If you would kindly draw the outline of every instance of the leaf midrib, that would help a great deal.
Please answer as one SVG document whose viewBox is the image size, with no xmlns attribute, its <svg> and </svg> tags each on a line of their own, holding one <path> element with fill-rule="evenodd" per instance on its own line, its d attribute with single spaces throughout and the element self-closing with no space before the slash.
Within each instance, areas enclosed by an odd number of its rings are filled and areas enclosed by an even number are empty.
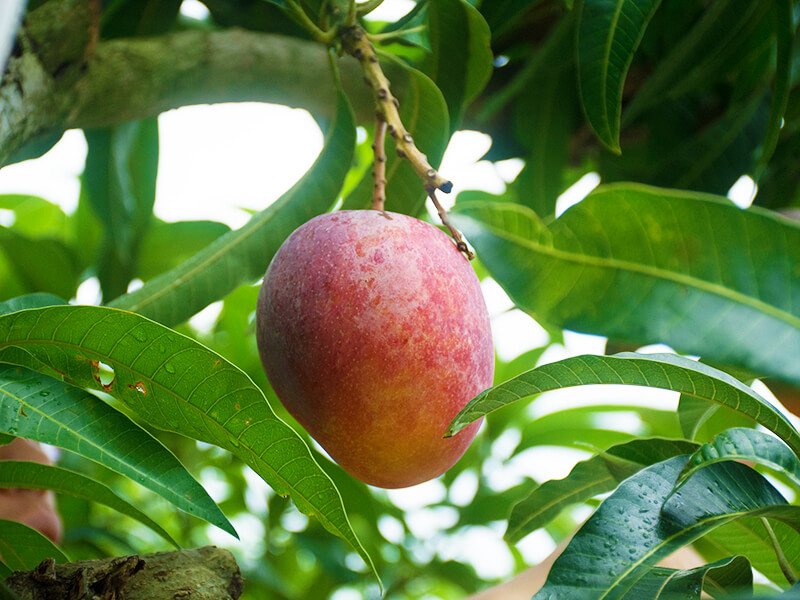
<svg viewBox="0 0 800 600">
<path fill-rule="evenodd" d="M 535 252 L 559 260 L 585 266 L 630 272 L 689 286 L 721 297 L 755 310 L 781 321 L 800 331 L 800 318 L 760 299 L 712 282 L 650 265 L 644 265 L 619 259 L 578 254 L 548 246 L 499 230 L 494 226 L 478 220 L 465 213 L 460 213 L 466 217 L 472 219 L 491 231 L 495 235 L 509 242 L 526 247 Z"/>
</svg>

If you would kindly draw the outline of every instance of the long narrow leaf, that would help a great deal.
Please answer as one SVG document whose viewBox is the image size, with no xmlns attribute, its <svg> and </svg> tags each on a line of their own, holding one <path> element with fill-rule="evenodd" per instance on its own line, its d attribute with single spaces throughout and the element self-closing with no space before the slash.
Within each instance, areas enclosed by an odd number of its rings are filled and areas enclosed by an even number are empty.
<svg viewBox="0 0 800 600">
<path fill-rule="evenodd" d="M 579 83 L 581 101 L 588 120 L 600 140 L 615 153 L 620 153 L 619 140 L 622 92 L 628 69 L 649 22 L 660 4 L 660 0 L 584 0 L 579 22 L 577 47 L 578 51 Z"/>
<path fill-rule="evenodd" d="M 35 489 L 46 489 L 62 494 L 67 494 L 105 505 L 142 523 L 163 537 L 177 548 L 181 547 L 164 529 L 149 517 L 127 501 L 123 499 L 105 485 L 79 473 L 58 467 L 27 461 L 0 460 L 0 487 Z"/>
<path fill-rule="evenodd" d="M 483 392 L 470 401 L 452 421 L 446 435 L 452 435 L 479 418 L 512 402 L 541 392 L 583 385 L 604 384 L 638 385 L 675 391 L 729 407 L 752 418 L 782 438 L 796 453 L 800 454 L 800 434 L 783 414 L 749 387 L 727 374 L 704 364 L 677 355 L 623 353 L 613 356 L 600 356 L 586 355 L 567 359 L 535 368 Z"/>
<path fill-rule="evenodd" d="M 0 431 L 70 450 L 126 476 L 160 495 L 179 508 L 209 522 L 234 535 L 235 530 L 203 488 L 188 472 L 173 454 L 152 436 L 126 416 L 86 391 L 24 368 L 0 363 Z"/>
<path fill-rule="evenodd" d="M 325 528 L 348 541 L 371 566 L 371 561 L 351 527 L 337 489 L 315 461 L 302 438 L 275 415 L 262 392 L 243 371 L 195 340 L 139 315 L 106 307 L 60 306 L 16 312 L 0 318 L 0 360 L 12 360 L 34 369 L 45 365 L 60 372 L 64 379 L 76 385 L 101 389 L 119 399 L 155 427 L 175 432 L 225 448 L 246 462 L 280 494 L 290 494 L 300 511 L 317 517 Z M 98 382 L 98 363 L 107 364 L 113 371 L 113 379 L 107 383 Z"/>
<path fill-rule="evenodd" d="M 337 109 L 322 152 L 310 169 L 299 182 L 265 210 L 253 216 L 244 227 L 224 235 L 180 266 L 153 279 L 137 290 L 113 300 L 109 305 L 136 312 L 170 326 L 180 324 L 209 304 L 222 298 L 243 283 L 256 280 L 263 275 L 272 257 L 286 237 L 295 229 L 311 218 L 327 210 L 334 203 L 349 169 L 355 144 L 355 128 L 352 111 L 346 98 L 339 92 Z"/>
<path fill-rule="evenodd" d="M 606 499 L 575 535 L 566 549 L 554 563 L 545 586 L 535 595 L 533 599 L 567 598 L 571 600 L 620 599 L 661 559 L 717 527 L 746 516 L 767 516 L 784 522 L 800 530 L 800 507 L 792 506 L 760 475 L 745 465 L 731 462 L 716 464 L 702 471 L 666 502 L 674 483 L 686 460 L 682 455 L 647 468 L 623 482 L 611 496 Z"/>
<path fill-rule="evenodd" d="M 466 203 L 456 206 L 451 218 L 477 250 L 483 264 L 517 304 L 546 324 L 643 344 L 660 342 L 718 364 L 737 366 L 800 385 L 800 376 L 795 359 L 800 353 L 800 278 L 793 265 L 800 263 L 800 226 L 762 209 L 740 210 L 726 199 L 708 195 L 627 184 L 602 186 L 547 227 L 527 208 L 512 203 Z"/>
<path fill-rule="evenodd" d="M 711 590 L 717 598 L 719 592 L 743 590 L 747 592 L 752 592 L 753 577 L 750 562 L 743 556 L 735 556 L 691 569 L 675 569 L 655 567 L 648 571 L 626 594 L 625 598 L 631 600 L 700 600 L 702 589 Z"/>
<path fill-rule="evenodd" d="M 0 519 L 0 555 L 5 563 L 12 571 L 23 570 L 32 570 L 42 561 L 48 558 L 53 558 L 59 563 L 69 562 L 69 558 L 45 536 L 26 525 L 13 521 Z"/>
</svg>

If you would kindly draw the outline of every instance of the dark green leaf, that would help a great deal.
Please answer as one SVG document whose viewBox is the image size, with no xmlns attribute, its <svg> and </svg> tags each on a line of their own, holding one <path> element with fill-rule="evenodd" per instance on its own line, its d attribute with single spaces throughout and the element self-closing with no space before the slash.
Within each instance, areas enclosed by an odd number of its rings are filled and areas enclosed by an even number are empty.
<svg viewBox="0 0 800 600">
<path fill-rule="evenodd" d="M 624 596 L 631 600 L 686 600 L 701 599 L 701 590 L 712 591 L 717 598 L 720 591 L 728 591 L 740 589 L 752 592 L 753 579 L 750 562 L 743 556 L 736 556 L 691 569 L 680 570 L 660 567 L 654 567 L 645 573 Z"/>
<path fill-rule="evenodd" d="M 456 129 L 460 123 L 465 109 L 484 88 L 492 74 L 493 54 L 491 48 L 491 32 L 480 12 L 464 0 L 430 0 L 428 10 L 430 43 L 432 52 L 428 73 L 442 92 L 447 103 L 451 131 Z"/>
<path fill-rule="evenodd" d="M 400 117 L 407 130 L 412 134 L 416 146 L 426 155 L 431 166 L 438 167 L 447 144 L 450 132 L 447 106 L 440 90 L 427 76 L 387 54 L 379 53 L 381 63 L 389 78 L 403 94 L 400 98 Z M 395 212 L 417 216 L 424 207 L 426 196 L 422 182 L 407 160 L 398 158 L 392 148 L 392 141 L 387 138 L 386 189 L 386 209 Z M 371 172 L 367 172 L 358 185 L 344 200 L 342 209 L 363 209 L 371 205 L 374 182 Z"/>
<path fill-rule="evenodd" d="M 512 24 L 517 17 L 537 4 L 540 0 L 493 0 L 482 3 L 480 9 L 482 14 L 490 27 L 492 32 L 496 32 Z"/>
<path fill-rule="evenodd" d="M 124 293 L 131 279 L 135 278 L 140 242 L 152 218 L 158 162 L 159 146 L 157 119 L 151 119 L 126 123 L 109 128 L 84 131 L 89 146 L 83 178 L 86 193 L 96 214 L 105 227 L 105 241 L 101 249 L 98 275 L 106 302 Z"/>
<path fill-rule="evenodd" d="M 711 441 L 700 447 L 690 458 L 686 466 L 679 476 L 676 489 L 685 484 L 695 473 L 711 464 L 730 460 L 749 461 L 774 469 L 790 479 L 796 486 L 800 487 L 800 460 L 784 443 L 772 436 L 756 430 L 743 428 L 733 428 L 719 434 Z"/>
<path fill-rule="evenodd" d="M 17 233 L 13 230 L 0 226 L 0 252 L 4 253 L 13 271 L 28 292 L 45 292 L 68 298 L 73 297 L 77 289 L 81 273 L 79 261 L 74 252 L 62 241 L 55 239 L 32 239 Z"/>
<path fill-rule="evenodd" d="M 42 561 L 48 558 L 54 558 L 57 563 L 69 562 L 69 558 L 47 538 L 37 531 L 18 522 L 0 519 L 0 554 L 5 564 L 13 571 L 23 571 L 32 570 Z"/>
<path fill-rule="evenodd" d="M 111 306 L 136 312 L 168 325 L 180 324 L 209 304 L 222 298 L 243 283 L 256 280 L 263 275 L 272 257 L 286 237 L 295 229 L 311 218 L 327 210 L 335 201 L 349 168 L 355 143 L 355 129 L 352 112 L 346 99 L 340 93 L 335 119 L 329 131 L 323 151 L 303 178 L 268 208 L 252 217 L 244 227 L 224 235 L 181 265 L 153 279 L 137 290 L 112 301 Z"/>
<path fill-rule="evenodd" d="M 647 468 L 626 480 L 601 505 L 577 533 L 552 567 L 545 586 L 534 596 L 535 600 L 550 598 L 591 599 L 602 597 L 609 600 L 623 598 L 628 590 L 651 570 L 658 561 L 717 527 L 745 516 L 769 516 L 800 529 L 800 507 L 792 506 L 760 475 L 745 465 L 732 462 L 715 464 L 701 472 L 678 492 L 666 500 L 677 476 L 685 463 L 686 457 L 676 457 Z"/>
<path fill-rule="evenodd" d="M 800 281 L 792 266 L 800 262 L 800 227 L 769 212 L 757 209 L 741 210 L 725 199 L 706 195 L 617 183 L 599 188 L 547 227 L 529 209 L 512 203 L 457 205 L 450 218 L 475 247 L 482 262 L 516 304 L 544 323 L 640 344 L 663 342 L 682 352 L 698 355 L 719 364 L 730 364 L 795 383 L 800 382 L 794 359 L 800 352 Z"/>
<path fill-rule="evenodd" d="M 126 416 L 86 391 L 23 368 L 0 363 L 0 430 L 13 435 L 61 447 L 99 463 L 125 476 L 155 492 L 179 508 L 209 522 L 234 535 L 235 530 L 200 484 L 196 482 L 172 453 L 148 433 Z M 14 319 L 26 313 L 14 313 L 2 319 Z M 96 362 L 92 379 L 98 373 Z M 89 367 L 89 359 L 82 359 L 84 363 Z"/>
<path fill-rule="evenodd" d="M 577 47 L 578 51 L 579 83 L 581 101 L 588 120 L 600 140 L 613 152 L 620 153 L 619 139 L 622 92 L 629 67 L 650 20 L 660 4 L 660 0 L 584 0 L 580 16 Z"/>
<path fill-rule="evenodd" d="M 130 503 L 120 497 L 105 485 L 81 474 L 63 468 L 27 461 L 2 460 L 0 464 L 0 487 L 35 489 L 45 489 L 64 494 L 68 494 L 103 504 L 142 523 L 163 537 L 177 548 L 180 548 L 179 544 L 157 523 Z"/>
<path fill-rule="evenodd" d="M 634 440 L 614 446 L 590 459 L 577 463 L 566 477 L 560 480 L 551 480 L 542 484 L 514 507 L 509 518 L 505 539 L 514 544 L 534 531 L 545 526 L 557 516 L 563 509 L 572 504 L 586 501 L 596 495 L 612 491 L 621 482 L 645 467 L 678 455 L 682 455 L 695 450 L 698 446 L 690 442 L 655 438 Z"/>
<path fill-rule="evenodd" d="M 156 222 L 148 229 L 142 241 L 137 270 L 137 276 L 144 281 L 148 281 L 164 272 L 177 267 L 205 248 L 221 236 L 229 232 L 230 228 L 226 224 L 210 221 L 181 221 L 173 223 Z"/>
<path fill-rule="evenodd" d="M 101 389 L 119 399 L 155 427 L 198 439 L 226 449 L 244 461 L 280 494 L 290 494 L 300 510 L 317 518 L 327 530 L 347 540 L 371 567 L 370 560 L 351 527 L 336 488 L 314 460 L 301 437 L 275 415 L 262 392 L 243 371 L 192 339 L 139 315 L 105 307 L 65 306 L 23 311 L 0 317 L 0 359 L 20 363 L 35 369 L 45 365 L 60 372 L 66 380 L 76 385 Z M 115 374 L 113 380 L 104 385 L 98 380 L 98 363 L 108 364 Z"/>
<path fill-rule="evenodd" d="M 32 308 L 40 308 L 50 306 L 68 304 L 65 300 L 51 294 L 39 293 L 17 297 L 0 303 L 0 316 L 21 310 Z"/>
<path fill-rule="evenodd" d="M 622 353 L 611 357 L 586 355 L 566 359 L 538 367 L 483 392 L 470 401 L 453 420 L 447 431 L 447 435 L 455 434 L 468 424 L 493 411 L 513 402 L 541 392 L 581 385 L 610 384 L 640 385 L 675 391 L 730 407 L 752 418 L 778 435 L 796 452 L 800 453 L 800 434 L 785 416 L 750 388 L 724 372 L 677 355 Z"/>
</svg>

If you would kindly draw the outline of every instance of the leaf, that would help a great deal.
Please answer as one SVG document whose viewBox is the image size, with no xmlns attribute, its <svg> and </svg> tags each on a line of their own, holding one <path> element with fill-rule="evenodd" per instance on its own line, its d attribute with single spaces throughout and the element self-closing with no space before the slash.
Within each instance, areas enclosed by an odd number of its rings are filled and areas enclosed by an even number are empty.
<svg viewBox="0 0 800 600">
<path fill-rule="evenodd" d="M 181 547 L 162 527 L 141 511 L 103 484 L 81 474 L 59 467 L 42 464 L 36 462 L 4 460 L 0 462 L 0 487 L 51 490 L 60 494 L 67 494 L 105 505 L 142 523 L 157 533 L 177 548 Z"/>
<path fill-rule="evenodd" d="M 472 422 L 491 412 L 520 399 L 546 391 L 582 385 L 609 384 L 637 385 L 671 390 L 727 406 L 752 418 L 779 436 L 796 452 L 800 455 L 800 434 L 783 414 L 750 388 L 729 375 L 706 365 L 677 355 L 622 353 L 614 356 L 599 356 L 587 355 L 569 358 L 535 368 L 483 392 L 471 400 L 451 422 L 446 435 L 453 435 Z"/>
<path fill-rule="evenodd" d="M 45 536 L 31 528 L 18 522 L 0 519 L 0 556 L 2 556 L 3 563 L 13 571 L 22 571 L 33 570 L 39 563 L 48 558 L 54 558 L 57 563 L 69 562 L 69 558 Z"/>
<path fill-rule="evenodd" d="M 147 281 L 170 269 L 174 269 L 226 233 L 230 232 L 230 228 L 226 224 L 210 221 L 180 221 L 171 223 L 161 222 L 156 222 L 148 229 L 143 238 L 136 273 L 143 281 Z"/>
<path fill-rule="evenodd" d="M 588 120 L 600 140 L 613 152 L 620 153 L 619 139 L 622 92 L 628 69 L 649 22 L 660 4 L 660 0 L 584 0 L 579 19 L 577 38 L 580 98 Z"/>
<path fill-rule="evenodd" d="M 39 308 L 48 306 L 68 304 L 65 300 L 51 294 L 37 293 L 18 297 L 0 303 L 0 316 L 21 310 L 32 308 Z"/>
<path fill-rule="evenodd" d="M 800 227 L 768 211 L 755 208 L 741 210 L 727 200 L 707 195 L 654 188 L 633 184 L 603 185 L 547 227 L 529 210 L 516 204 L 461 203 L 451 214 L 451 219 L 473 245 L 486 268 L 516 303 L 542 323 L 640 344 L 663 342 L 681 352 L 702 356 L 710 362 L 740 367 L 800 385 L 794 357 L 800 354 L 800 281 L 793 265 L 800 264 Z"/>
<path fill-rule="evenodd" d="M 612 491 L 625 479 L 638 472 L 645 467 L 675 456 L 693 452 L 698 446 L 691 442 L 655 438 L 651 439 L 638 439 L 614 446 L 584 461 L 578 462 L 564 479 L 545 481 L 514 507 L 509 517 L 507 529 L 504 538 L 510 543 L 517 543 L 527 535 L 548 524 L 565 508 L 572 504 L 586 501 L 596 495 Z"/>
<path fill-rule="evenodd" d="M 272 257 L 286 237 L 295 229 L 311 218 L 327 210 L 335 201 L 349 168 L 355 143 L 355 129 L 352 112 L 346 99 L 340 92 L 338 96 L 337 110 L 322 151 L 308 172 L 288 191 L 265 210 L 253 216 L 245 226 L 222 236 L 181 265 L 151 280 L 137 290 L 115 299 L 110 306 L 139 313 L 169 326 L 180 324 L 209 304 L 222 298 L 242 284 L 262 277 Z"/>
<path fill-rule="evenodd" d="M 711 4 L 683 37 L 655 66 L 655 70 L 646 80 L 626 108 L 623 118 L 624 123 L 630 122 L 648 108 L 664 101 L 665 97 L 675 98 L 689 92 L 700 86 L 706 86 L 742 62 L 737 59 L 750 42 L 750 36 L 761 21 L 769 7 L 770 2 L 757 2 L 742 4 L 734 0 L 721 0 Z"/>
<path fill-rule="evenodd" d="M 4 253 L 13 272 L 28 292 L 45 292 L 68 298 L 73 297 L 77 289 L 81 273 L 78 257 L 64 242 L 56 239 L 32 239 L 17 233 L 12 229 L 0 226 L 0 252 Z"/>
<path fill-rule="evenodd" d="M 14 213 L 13 228 L 15 232 L 33 239 L 51 238 L 64 240 L 64 231 L 67 221 L 67 216 L 61 207 L 46 200 L 35 196 L 16 194 L 2 194 L 0 198 L 0 209 L 10 210 Z"/>
<path fill-rule="evenodd" d="M 0 363 L 0 431 L 21 437 L 64 448 L 101 464 L 153 491 L 184 511 L 207 521 L 234 535 L 235 530 L 203 488 L 186 470 L 174 455 L 158 441 L 129 418 L 88 392 L 24 368 Z M 25 350 L 20 353 L 32 362 L 40 363 Z M 31 313 L 21 312 L 1 318 L 5 320 Z M 44 347 L 44 352 L 55 350 L 55 346 Z"/>
<path fill-rule="evenodd" d="M 625 597 L 634 600 L 658 599 L 682 600 L 701 599 L 701 589 L 712 590 L 716 598 L 720 592 L 740 589 L 744 589 L 752 593 L 753 578 L 750 562 L 743 556 L 735 556 L 695 568 L 682 570 L 659 567 L 654 567 L 645 573 L 628 592 Z"/>
<path fill-rule="evenodd" d="M 399 115 L 406 129 L 412 134 L 415 144 L 428 158 L 429 164 L 438 167 L 448 142 L 450 130 L 447 106 L 441 91 L 427 76 L 390 55 L 378 52 L 381 64 L 397 90 L 403 90 L 403 95 L 399 98 L 400 104 Z M 416 216 L 424 208 L 426 195 L 422 182 L 408 162 L 398 157 L 391 149 L 392 142 L 387 137 L 386 190 L 386 208 L 391 211 Z M 357 186 L 344 200 L 342 209 L 360 209 L 370 207 L 374 183 L 372 174 L 368 171 Z"/>
<path fill-rule="evenodd" d="M 732 462 L 715 464 L 702 471 L 666 502 L 675 480 L 687 458 L 679 456 L 649 467 L 624 481 L 614 493 L 606 499 L 575 535 L 568 546 L 554 563 L 544 587 L 534 596 L 534 600 L 550 598 L 568 598 L 575 600 L 602 598 L 609 600 L 620 598 L 660 560 L 720 525 L 748 516 L 768 516 L 800 529 L 800 507 L 792 506 L 760 475 L 745 465 Z"/>
<path fill-rule="evenodd" d="M 78 306 L 60 306 L 17 312 L 0 318 L 0 360 L 12 360 L 35 369 L 45 365 L 59 371 L 67 381 L 76 385 L 102 389 L 124 403 L 153 426 L 216 445 L 241 458 L 279 494 L 290 494 L 301 512 L 315 516 L 328 531 L 348 541 L 374 571 L 370 559 L 351 527 L 336 487 L 313 459 L 307 446 L 298 434 L 275 415 L 262 392 L 245 373 L 217 354 L 192 339 L 137 314 L 104 307 Z M 114 370 L 114 380 L 104 385 L 97 381 L 99 361 Z M 16 348 L 23 352 L 10 353 Z"/>
<path fill-rule="evenodd" d="M 85 129 L 88 151 L 82 182 L 84 190 L 97 216 L 105 226 L 105 238 L 100 254 L 98 273 L 105 303 L 124 293 L 135 273 L 141 239 L 151 220 L 155 196 L 159 144 L 157 118 L 130 122 L 103 129 Z"/>
<path fill-rule="evenodd" d="M 732 427 L 752 427 L 753 420 L 727 407 L 683 394 L 681 394 L 678 407 L 678 418 L 683 436 L 688 439 L 706 441 L 719 433 Z"/>
<path fill-rule="evenodd" d="M 488 24 L 492 32 L 496 33 L 506 27 L 510 26 L 513 22 L 515 18 L 539 3 L 540 0 L 493 0 L 490 2 L 483 2 L 480 7 L 481 12 Z"/>
<path fill-rule="evenodd" d="M 790 479 L 796 486 L 800 487 L 800 460 L 784 443 L 772 436 L 756 430 L 744 428 L 733 428 L 719 434 L 710 442 L 703 445 L 692 455 L 677 481 L 676 490 L 684 485 L 695 473 L 711 464 L 730 460 L 751 461 L 779 472 Z"/>
<path fill-rule="evenodd" d="M 792 86 L 791 77 L 794 30 L 793 5 L 792 0 L 774 0 L 775 13 L 773 18 L 777 42 L 777 55 L 774 88 L 772 96 L 766 134 L 764 138 L 761 151 L 755 171 L 756 182 L 766 168 L 777 146 L 784 115 L 786 111 Z"/>
<path fill-rule="evenodd" d="M 491 76 L 493 68 L 493 55 L 491 47 L 491 31 L 480 12 L 464 0 L 430 0 L 428 12 L 430 45 L 432 53 L 427 72 L 442 92 L 447 103 L 451 131 L 455 130 L 461 123 L 465 109 L 474 100 L 487 84 Z"/>
</svg>

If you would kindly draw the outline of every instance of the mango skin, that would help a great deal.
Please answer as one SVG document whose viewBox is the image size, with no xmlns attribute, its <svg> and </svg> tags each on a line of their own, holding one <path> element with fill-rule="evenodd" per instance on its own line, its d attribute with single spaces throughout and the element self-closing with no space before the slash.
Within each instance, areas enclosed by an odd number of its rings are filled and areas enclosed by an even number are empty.
<svg viewBox="0 0 800 600">
<path fill-rule="evenodd" d="M 475 272 L 447 235 L 429 224 L 404 215 L 368 210 L 328 213 L 310 220 L 290 235 L 272 259 L 258 297 L 256 329 L 261 360 L 269 380 L 282 404 L 343 469 L 362 482 L 385 488 L 407 487 L 432 479 L 450 468 L 464 453 L 481 425 L 479 420 L 447 440 L 442 437 L 452 419 L 468 401 L 493 383 L 494 351 L 488 314 Z"/>
</svg>

